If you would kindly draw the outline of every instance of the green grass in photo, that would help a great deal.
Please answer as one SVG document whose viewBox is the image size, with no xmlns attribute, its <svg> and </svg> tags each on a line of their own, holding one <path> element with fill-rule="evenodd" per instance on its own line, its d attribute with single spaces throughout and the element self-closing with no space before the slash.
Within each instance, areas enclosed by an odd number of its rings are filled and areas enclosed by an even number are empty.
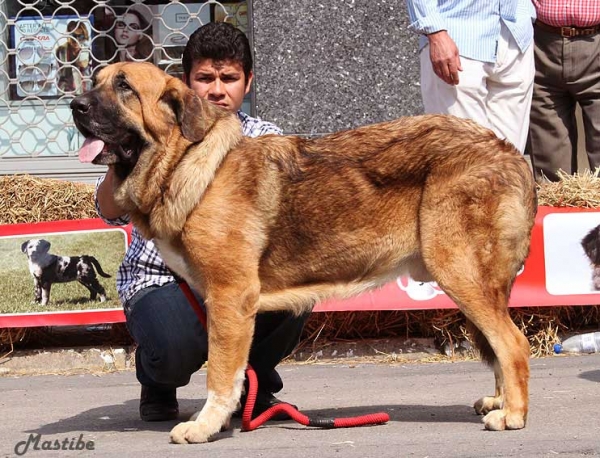
<svg viewBox="0 0 600 458">
<path fill-rule="evenodd" d="M 116 290 L 116 273 L 125 253 L 126 243 L 125 233 L 119 229 L 58 234 L 43 234 L 18 237 L 0 237 L 0 313 L 23 313 L 116 308 L 121 307 Z M 27 256 L 21 250 L 22 243 L 31 239 L 44 239 L 51 243 L 50 253 L 59 256 L 69 256 L 92 255 L 98 260 L 103 269 L 111 278 L 96 276 L 107 292 L 107 301 L 102 303 L 98 300 L 90 302 L 90 293 L 84 286 L 75 281 L 67 283 L 56 283 L 52 285 L 49 305 L 43 306 L 34 302 L 34 281 L 29 271 Z"/>
</svg>

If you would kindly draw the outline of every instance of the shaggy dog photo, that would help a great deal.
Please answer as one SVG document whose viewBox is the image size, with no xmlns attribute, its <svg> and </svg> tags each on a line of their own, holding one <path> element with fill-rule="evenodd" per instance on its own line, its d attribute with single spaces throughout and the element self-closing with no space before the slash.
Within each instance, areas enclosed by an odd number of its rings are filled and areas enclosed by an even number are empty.
<svg viewBox="0 0 600 458">
<path fill-rule="evenodd" d="M 600 290 L 600 224 L 594 228 L 582 239 L 581 244 L 585 253 L 592 265 L 592 283 L 595 290 Z"/>
<path fill-rule="evenodd" d="M 98 281 L 95 268 L 102 277 L 108 278 L 112 277 L 103 271 L 99 263 L 95 257 L 87 255 L 77 256 L 58 256 L 49 253 L 51 243 L 42 239 L 34 239 L 24 242 L 21 246 L 21 251 L 27 255 L 30 272 L 34 279 L 34 300 L 44 306 L 49 303 L 52 283 L 62 283 L 76 281 L 86 287 L 90 293 L 90 300 L 95 300 L 99 297 L 100 302 L 106 302 L 106 293 L 104 288 Z"/>
<path fill-rule="evenodd" d="M 207 370 L 207 400 L 200 413 L 170 431 L 173 443 L 204 443 L 228 425 L 242 390 L 256 314 L 263 311 L 291 310 L 300 313 L 311 309 L 317 302 L 331 297 L 346 298 L 389 283 L 407 272 L 417 282 L 435 281 L 467 317 L 475 344 L 495 374 L 495 392 L 476 401 L 474 406 L 488 430 L 523 429 L 528 414 L 529 342 L 509 317 L 508 302 L 513 283 L 527 256 L 536 208 L 535 184 L 528 163 L 514 146 L 473 121 L 440 115 L 406 117 L 311 139 L 271 135 L 244 139 L 238 117 L 200 98 L 181 81 L 149 63 L 116 63 L 99 71 L 93 90 L 70 101 L 75 125 L 86 138 L 79 155 L 81 161 L 115 166 L 115 200 L 146 239 L 153 240 L 166 264 L 205 299 L 208 314 L 209 366 Z"/>
</svg>

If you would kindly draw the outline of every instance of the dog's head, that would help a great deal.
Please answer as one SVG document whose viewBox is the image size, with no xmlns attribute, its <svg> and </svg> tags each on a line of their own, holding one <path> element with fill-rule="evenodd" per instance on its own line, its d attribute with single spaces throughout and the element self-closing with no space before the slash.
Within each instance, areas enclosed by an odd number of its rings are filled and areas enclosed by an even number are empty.
<svg viewBox="0 0 600 458">
<path fill-rule="evenodd" d="M 588 257 L 593 265 L 600 266 L 600 224 L 594 228 L 582 239 L 581 244 L 585 253 Z"/>
<path fill-rule="evenodd" d="M 26 241 L 22 243 L 21 247 L 21 251 L 27 255 L 28 259 L 33 261 L 37 258 L 42 257 L 47 254 L 49 250 L 51 245 L 48 241 L 41 239 L 32 239 Z"/>
<path fill-rule="evenodd" d="M 192 143 L 200 142 L 215 121 L 220 117 L 228 115 L 226 111 L 213 106 L 199 97 L 180 80 L 167 74 L 150 63 L 121 62 L 107 66 L 99 72 L 92 90 L 73 99 L 70 105 L 76 126 L 86 139 L 79 153 L 80 161 L 107 165 L 114 164 L 118 175 L 122 180 L 129 175 L 145 152 L 152 154 L 183 138 Z"/>
</svg>

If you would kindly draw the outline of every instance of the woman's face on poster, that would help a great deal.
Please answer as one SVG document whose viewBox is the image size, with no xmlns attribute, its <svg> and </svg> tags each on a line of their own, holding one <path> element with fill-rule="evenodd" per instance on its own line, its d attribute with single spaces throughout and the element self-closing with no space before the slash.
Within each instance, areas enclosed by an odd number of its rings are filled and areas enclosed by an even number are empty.
<svg viewBox="0 0 600 458">
<path fill-rule="evenodd" d="M 141 29 L 141 24 L 139 19 L 135 14 L 127 13 L 116 22 L 114 32 L 115 39 L 118 44 L 126 47 L 135 45 L 140 40 L 143 33 Z"/>
</svg>

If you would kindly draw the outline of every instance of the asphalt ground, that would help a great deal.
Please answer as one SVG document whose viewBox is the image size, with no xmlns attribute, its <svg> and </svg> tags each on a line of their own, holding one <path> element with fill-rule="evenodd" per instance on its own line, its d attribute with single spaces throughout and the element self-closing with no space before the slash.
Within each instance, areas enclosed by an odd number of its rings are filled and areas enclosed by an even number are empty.
<svg viewBox="0 0 600 458">
<path fill-rule="evenodd" d="M 241 433 L 239 420 L 233 421 L 233 428 L 218 435 L 215 441 L 206 444 L 176 445 L 169 443 L 169 431 L 177 422 L 145 423 L 138 418 L 139 385 L 132 370 L 80 375 L 6 376 L 0 378 L 1 401 L 0 456 L 17 456 L 16 451 L 22 453 L 28 438 L 40 436 L 39 448 L 45 443 L 75 450 L 35 450 L 32 443 L 22 456 L 51 457 L 56 456 L 141 457 L 187 456 L 202 457 L 301 457 L 305 458 L 342 457 L 543 457 L 600 456 L 600 354 L 576 356 L 558 356 L 531 360 L 530 411 L 527 428 L 517 431 L 492 432 L 484 430 L 481 418 L 473 412 L 472 403 L 481 396 L 493 392 L 493 374 L 487 367 L 476 361 L 441 362 L 365 363 L 360 360 L 322 364 L 286 364 L 280 367 L 285 386 L 279 397 L 295 404 L 310 417 L 347 417 L 382 411 L 391 416 L 389 424 L 369 427 L 327 430 L 304 427 L 293 422 L 270 422 L 255 431 Z M 180 420 L 185 420 L 203 405 L 205 398 L 205 370 L 194 375 L 190 384 L 177 392 L 180 402 Z M 76 451 L 79 442 L 89 448 Z"/>
</svg>

